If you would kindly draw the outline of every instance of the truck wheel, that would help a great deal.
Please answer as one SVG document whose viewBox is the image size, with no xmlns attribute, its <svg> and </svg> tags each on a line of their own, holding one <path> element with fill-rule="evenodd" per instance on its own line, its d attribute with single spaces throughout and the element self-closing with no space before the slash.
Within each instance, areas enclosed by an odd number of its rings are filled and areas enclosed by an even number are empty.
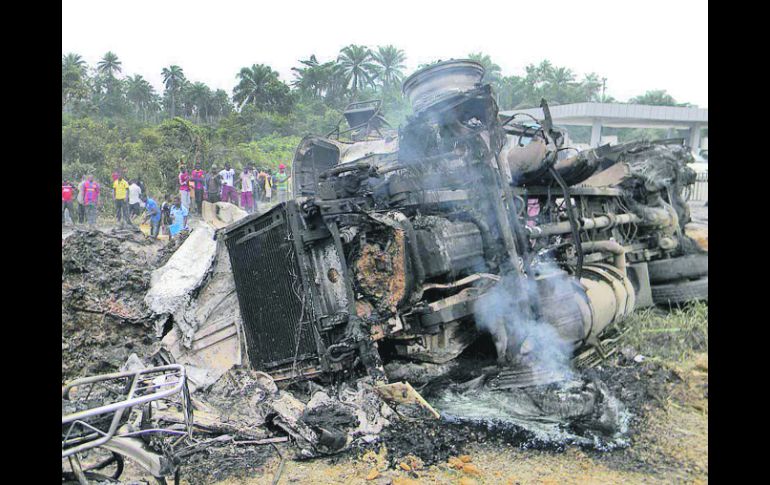
<svg viewBox="0 0 770 485">
<path fill-rule="evenodd" d="M 654 303 L 663 305 L 668 304 L 677 304 L 700 300 L 708 301 L 708 277 L 704 277 L 696 280 L 685 280 L 664 284 L 655 285 L 651 286 L 652 296 Z"/>
<path fill-rule="evenodd" d="M 703 277 L 708 275 L 708 254 L 692 254 L 684 256 L 647 262 L 648 267 L 650 282 L 653 285 L 661 283 L 665 283 L 683 279 L 691 279 Z"/>
</svg>

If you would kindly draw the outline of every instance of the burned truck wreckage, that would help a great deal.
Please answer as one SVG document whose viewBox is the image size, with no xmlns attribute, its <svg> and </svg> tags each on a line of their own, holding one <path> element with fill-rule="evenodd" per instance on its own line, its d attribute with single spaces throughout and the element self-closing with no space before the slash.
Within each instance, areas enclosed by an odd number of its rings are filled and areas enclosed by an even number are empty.
<svg viewBox="0 0 770 485">
<path fill-rule="evenodd" d="M 686 165 L 689 152 L 679 139 L 602 147 L 570 155 L 543 102 L 545 117 L 535 126 L 500 117 L 490 85 L 481 83 L 484 68 L 471 61 L 445 61 L 419 71 L 404 81 L 403 89 L 415 111 L 397 133 L 385 130 L 378 104 L 358 106 L 346 113 L 351 129 L 325 137 L 309 136 L 302 140 L 293 160 L 294 198 L 260 215 L 253 215 L 223 229 L 242 314 L 245 353 L 251 367 L 271 373 L 276 379 L 344 375 L 363 367 L 375 380 L 386 380 L 383 362 L 393 358 L 436 364 L 446 363 L 457 357 L 482 334 L 492 335 L 499 365 L 543 369 L 569 360 L 576 349 L 589 345 L 601 352 L 601 331 L 639 308 L 668 299 L 673 303 L 707 297 L 707 275 L 703 273 L 664 280 L 668 285 L 651 286 L 649 261 L 667 260 L 666 268 L 685 267 L 681 258 L 707 258 L 682 230 L 689 216 L 680 191 L 695 178 Z"/>
<path fill-rule="evenodd" d="M 689 149 L 681 140 L 641 141 L 571 153 L 562 130 L 553 125 L 544 99 L 542 121 L 501 116 L 481 65 L 472 61 L 445 61 L 417 71 L 402 84 L 415 112 L 396 131 L 389 127 L 377 101 L 354 103 L 345 112 L 348 129 L 339 126 L 326 136 L 307 136 L 298 144 L 292 166 L 292 199 L 251 215 L 228 203 L 204 204 L 202 220 L 166 254 L 150 257 L 157 244 L 136 233 L 82 231 L 63 241 L 63 328 L 73 335 L 62 346 L 71 351 L 62 374 L 63 389 L 62 454 L 73 470 L 62 475 L 81 481 L 108 465 L 129 457 L 158 478 L 179 473 L 181 461 L 202 484 L 223 469 L 264 458 L 262 452 L 233 452 L 235 446 L 291 442 L 299 449 L 296 458 L 313 458 L 382 441 L 394 452 L 416 453 L 427 464 L 445 460 L 467 434 L 449 429 L 451 439 L 425 445 L 426 435 L 437 436 L 435 423 L 477 426 L 492 434 L 491 422 L 526 446 L 576 444 L 604 450 L 628 445 L 629 416 L 612 383 L 578 371 L 612 355 L 618 338 L 609 337 L 635 309 L 708 299 L 708 254 L 684 232 L 690 215 L 681 193 L 695 180 Z M 78 456 L 99 447 L 113 455 L 105 462 L 81 466 Z M 103 329 L 104 318 L 115 320 L 123 331 L 142 336 L 137 345 Z M 441 419 L 403 420 L 399 405 L 416 405 L 407 415 Z M 124 298 L 93 290 L 87 283 L 106 289 L 121 288 Z M 126 255 L 141 255 L 141 271 L 132 267 Z M 120 270 L 104 271 L 99 281 L 87 276 L 103 266 Z M 87 330 L 98 327 L 106 335 L 96 340 Z M 99 403 L 94 388 L 109 396 Z M 110 309 L 94 321 L 98 308 Z"/>
</svg>

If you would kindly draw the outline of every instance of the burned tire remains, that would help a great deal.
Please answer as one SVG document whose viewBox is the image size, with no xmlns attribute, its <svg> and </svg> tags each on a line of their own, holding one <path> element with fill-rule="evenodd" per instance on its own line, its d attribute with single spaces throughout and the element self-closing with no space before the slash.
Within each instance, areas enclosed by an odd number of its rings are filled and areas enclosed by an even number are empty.
<svg viewBox="0 0 770 485">
<path fill-rule="evenodd" d="M 653 284 L 659 284 L 684 279 L 696 279 L 708 275 L 708 254 L 693 254 L 679 257 L 649 262 L 648 266 L 650 282 Z"/>
<path fill-rule="evenodd" d="M 680 304 L 695 301 L 708 301 L 708 277 L 704 277 L 696 280 L 682 280 L 674 282 L 652 286 L 652 295 L 654 303 L 663 305 L 670 304 Z"/>
</svg>

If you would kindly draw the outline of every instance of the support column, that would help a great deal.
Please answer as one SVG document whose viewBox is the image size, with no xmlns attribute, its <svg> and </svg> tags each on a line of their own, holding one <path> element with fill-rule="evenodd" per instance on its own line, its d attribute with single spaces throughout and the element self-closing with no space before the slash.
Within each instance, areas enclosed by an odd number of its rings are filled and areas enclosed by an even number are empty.
<svg viewBox="0 0 770 485">
<path fill-rule="evenodd" d="M 593 120 L 591 133 L 590 146 L 593 148 L 598 147 L 601 141 L 601 137 L 602 125 L 601 120 L 597 118 Z"/>
<path fill-rule="evenodd" d="M 700 152 L 700 141 L 701 137 L 700 136 L 701 126 L 698 124 L 694 124 L 690 129 L 689 144 L 692 151 L 696 153 Z"/>
</svg>

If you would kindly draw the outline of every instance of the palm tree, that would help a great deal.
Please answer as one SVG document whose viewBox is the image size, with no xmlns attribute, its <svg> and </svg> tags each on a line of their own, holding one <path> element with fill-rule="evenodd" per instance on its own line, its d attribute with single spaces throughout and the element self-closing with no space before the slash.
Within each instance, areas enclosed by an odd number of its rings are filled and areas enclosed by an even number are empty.
<svg viewBox="0 0 770 485">
<path fill-rule="evenodd" d="M 188 95 L 190 102 L 194 109 L 196 119 L 200 120 L 202 118 L 204 121 L 208 119 L 210 100 L 212 93 L 209 87 L 205 84 L 201 82 L 195 82 L 190 86 Z"/>
<path fill-rule="evenodd" d="M 241 69 L 237 76 L 239 82 L 234 89 L 233 101 L 241 108 L 247 104 L 251 104 L 263 110 L 271 110 L 283 103 L 283 99 L 288 93 L 288 87 L 278 79 L 278 73 L 272 70 L 269 66 L 261 64 L 255 64 L 250 67 L 245 67 Z"/>
<path fill-rule="evenodd" d="M 70 101 L 85 99 L 89 93 L 89 87 L 87 81 L 87 65 L 80 55 L 72 53 L 62 56 L 62 110 Z"/>
<path fill-rule="evenodd" d="M 108 51 L 98 63 L 97 66 L 97 71 L 101 74 L 105 75 L 109 78 L 113 78 L 115 74 L 122 72 L 122 62 L 118 59 L 117 55 L 110 51 Z"/>
<path fill-rule="evenodd" d="M 126 97 L 134 106 L 137 112 L 142 114 L 142 119 L 146 121 L 148 111 L 150 111 L 155 95 L 153 87 L 140 75 L 129 76 L 126 80 Z"/>
<path fill-rule="evenodd" d="M 604 102 L 603 89 L 606 79 L 600 77 L 597 73 L 591 72 L 592 73 L 585 74 L 583 80 L 580 84 L 581 93 L 583 97 L 583 101 L 593 101 Z"/>
<path fill-rule="evenodd" d="M 665 90 L 649 90 L 642 95 L 629 99 L 629 103 L 638 104 L 664 106 L 683 106 L 689 103 L 677 103 L 675 99 Z"/>
<path fill-rule="evenodd" d="M 295 87 L 304 92 L 309 93 L 315 96 L 320 96 L 323 89 L 321 66 L 314 54 L 308 60 L 299 60 L 299 62 L 306 67 L 293 67 L 291 71 L 294 71 L 295 79 L 291 84 Z"/>
<path fill-rule="evenodd" d="M 72 53 L 68 53 L 62 57 L 62 71 L 71 71 L 79 73 L 81 76 L 85 76 L 87 67 L 85 62 L 79 54 Z"/>
<path fill-rule="evenodd" d="M 225 90 L 217 89 L 210 98 L 210 103 L 209 114 L 219 118 L 227 115 L 232 111 L 233 107 L 228 94 Z"/>
<path fill-rule="evenodd" d="M 103 98 L 101 104 L 103 109 L 110 113 L 114 113 L 118 108 L 121 103 L 122 92 L 122 86 L 120 80 L 115 78 L 115 74 L 122 72 L 122 63 L 118 58 L 116 54 L 109 50 L 98 63 L 96 68 L 97 76 L 103 78 L 103 82 L 97 79 L 97 85 L 101 91 L 101 85 L 106 89 L 105 98 Z"/>
<path fill-rule="evenodd" d="M 338 64 L 334 60 L 323 63 L 319 62 L 314 54 L 309 59 L 298 61 L 305 67 L 295 67 L 291 69 L 294 71 L 295 79 L 291 84 L 301 92 L 317 98 L 324 97 L 329 100 L 337 96 L 344 87 L 344 83 L 343 76 Z"/>
<path fill-rule="evenodd" d="M 575 75 L 571 69 L 563 67 L 555 67 L 550 74 L 549 79 L 550 82 L 558 86 L 563 86 L 569 84 L 575 80 Z"/>
<path fill-rule="evenodd" d="M 158 118 L 156 115 L 162 111 L 162 97 L 152 88 L 151 94 L 146 106 L 146 115 L 152 115 L 153 122 L 158 123 Z"/>
<path fill-rule="evenodd" d="M 369 85 L 374 86 L 373 80 L 376 76 L 377 70 L 377 66 L 372 61 L 373 58 L 371 50 L 365 46 L 351 44 L 341 50 L 337 60 L 340 70 L 344 77 L 346 87 L 350 87 L 355 96 L 359 88 L 364 88 Z"/>
<path fill-rule="evenodd" d="M 547 97 L 553 101 L 551 102 L 561 104 L 573 101 L 570 97 L 570 92 L 574 87 L 575 75 L 571 69 L 563 67 L 554 67 L 549 73 L 546 79 L 549 88 Z"/>
<path fill-rule="evenodd" d="M 498 83 L 501 79 L 501 68 L 491 60 L 490 56 L 480 52 L 478 53 L 473 53 L 468 56 L 469 59 L 480 63 L 485 68 L 484 81 L 494 84 Z"/>
<path fill-rule="evenodd" d="M 388 87 L 395 84 L 399 84 L 403 78 L 403 69 L 405 69 L 404 63 L 406 59 L 405 52 L 392 45 L 378 47 L 378 50 L 372 55 L 374 62 L 378 65 L 377 74 L 377 78 L 381 79 L 384 87 Z"/>
<path fill-rule="evenodd" d="M 516 76 L 506 76 L 501 79 L 497 88 L 498 96 L 498 103 L 501 109 L 512 109 L 519 108 L 521 104 L 525 101 L 526 89 L 526 84 L 523 78 Z"/>
<path fill-rule="evenodd" d="M 177 109 L 180 115 L 185 117 L 192 118 L 195 111 L 195 107 L 192 101 L 191 94 L 192 84 L 188 79 L 183 79 L 180 86 L 177 97 Z"/>
<path fill-rule="evenodd" d="M 161 73 L 163 77 L 165 87 L 170 96 L 171 104 L 171 115 L 173 118 L 176 114 L 176 97 L 181 88 L 185 78 L 182 68 L 176 65 L 172 65 L 167 68 L 163 68 Z"/>
</svg>

